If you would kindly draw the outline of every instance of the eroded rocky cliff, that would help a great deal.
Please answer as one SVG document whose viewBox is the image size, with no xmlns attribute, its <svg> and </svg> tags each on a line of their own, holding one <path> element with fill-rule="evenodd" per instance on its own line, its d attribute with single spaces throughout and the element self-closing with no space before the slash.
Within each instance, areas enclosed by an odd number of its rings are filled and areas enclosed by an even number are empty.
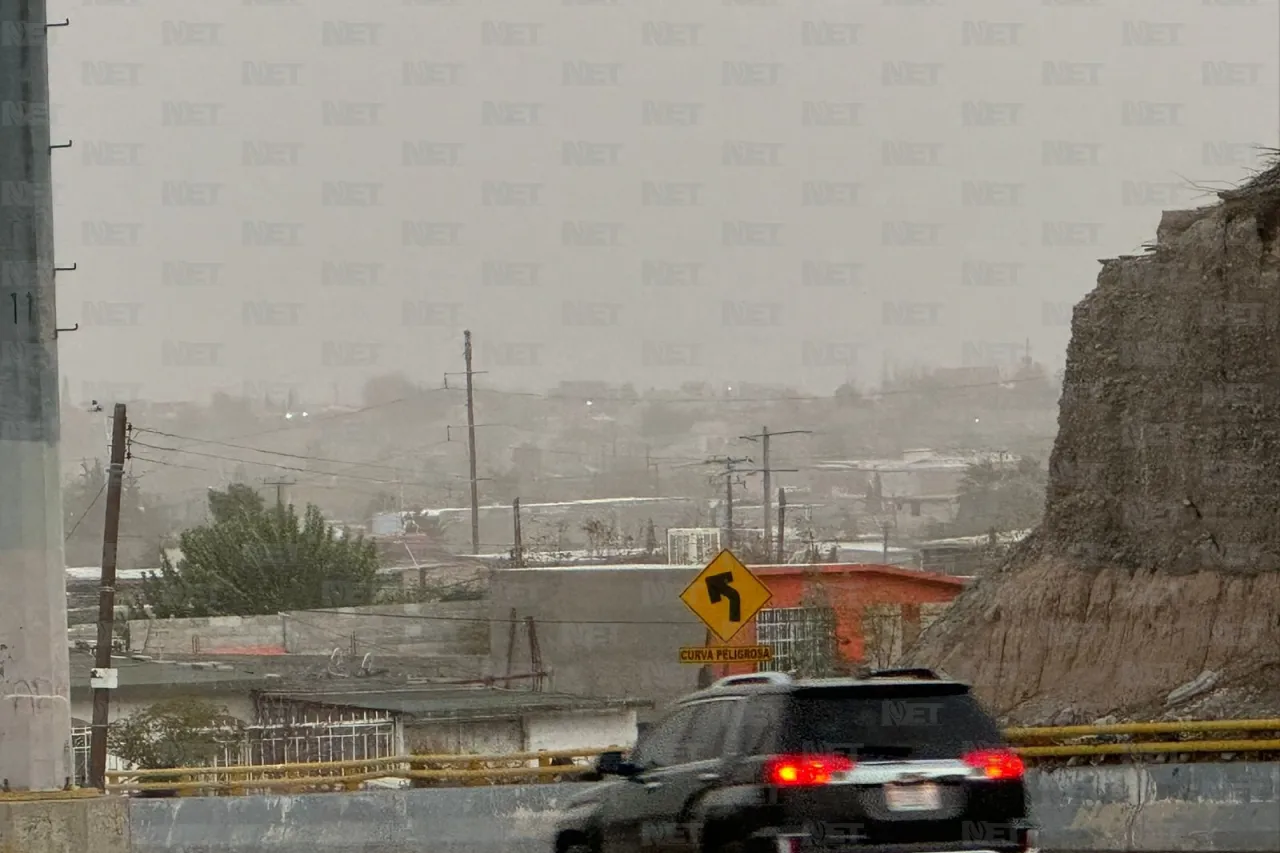
<svg viewBox="0 0 1280 853">
<path fill-rule="evenodd" d="M 1220 194 L 1220 203 L 1199 210 L 1167 212 L 1146 255 L 1105 260 L 1095 288 L 1075 309 L 1043 526 L 997 571 L 982 579 L 922 636 L 907 658 L 972 681 L 985 699 L 1011 720 L 1024 723 L 1087 722 L 1106 715 L 1155 718 L 1175 707 L 1169 692 L 1199 678 L 1198 702 L 1210 687 L 1237 698 L 1225 704 L 1249 710 L 1280 700 L 1280 244 L 1280 171 L 1279 164 L 1238 189 Z"/>
</svg>

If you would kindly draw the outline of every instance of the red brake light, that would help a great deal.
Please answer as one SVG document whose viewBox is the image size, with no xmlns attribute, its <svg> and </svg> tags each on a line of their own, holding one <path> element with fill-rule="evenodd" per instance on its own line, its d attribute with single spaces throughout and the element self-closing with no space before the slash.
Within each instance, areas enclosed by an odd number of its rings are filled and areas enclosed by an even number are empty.
<svg viewBox="0 0 1280 853">
<path fill-rule="evenodd" d="M 970 766 L 981 770 L 987 779 L 996 780 L 1004 780 L 1019 779 L 1023 777 L 1025 769 L 1024 761 L 1015 753 L 1008 749 L 979 750 L 964 756 L 964 762 Z"/>
<path fill-rule="evenodd" d="M 789 787 L 822 785 L 830 782 L 833 774 L 854 769 L 854 762 L 843 755 L 824 755 L 802 754 L 776 756 L 769 758 L 765 765 L 765 779 L 770 784 Z"/>
</svg>

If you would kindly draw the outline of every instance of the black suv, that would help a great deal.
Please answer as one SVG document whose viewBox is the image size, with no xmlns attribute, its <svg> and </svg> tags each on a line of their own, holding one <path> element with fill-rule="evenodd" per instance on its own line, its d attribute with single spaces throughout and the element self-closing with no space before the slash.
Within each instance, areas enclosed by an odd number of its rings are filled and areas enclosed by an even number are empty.
<svg viewBox="0 0 1280 853">
<path fill-rule="evenodd" d="M 794 680 L 778 673 L 732 676 L 682 700 L 645 734 L 627 759 L 620 752 L 601 755 L 596 768 L 605 782 L 570 798 L 555 836 L 555 853 L 766 853 L 793 853 L 808 849 L 864 851 L 868 853 L 1026 853 L 1036 846 L 1036 833 L 1028 817 L 1022 761 L 1006 744 L 996 723 L 977 703 L 966 684 L 943 679 L 928 670 L 884 670 L 859 679 Z"/>
</svg>

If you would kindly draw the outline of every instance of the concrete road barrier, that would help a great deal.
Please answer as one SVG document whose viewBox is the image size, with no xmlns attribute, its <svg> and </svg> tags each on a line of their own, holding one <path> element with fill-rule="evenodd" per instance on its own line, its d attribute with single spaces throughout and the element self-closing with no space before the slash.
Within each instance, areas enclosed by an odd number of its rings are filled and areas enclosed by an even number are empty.
<svg viewBox="0 0 1280 853">
<path fill-rule="evenodd" d="M 278 796 L 133 800 L 129 805 L 133 853 L 491 853 L 548 853 L 555 821 L 566 797 L 585 789 L 583 784 L 564 784 Z M 1141 853 L 1264 853 L 1280 851 L 1280 764 L 1247 763 L 1201 764 L 1117 765 L 1030 773 L 1029 787 L 1045 850 Z"/>
<path fill-rule="evenodd" d="M 1029 773 L 1029 789 L 1036 818 L 1043 827 L 1042 844 L 1045 849 L 1091 851 L 1142 851 L 1146 853 L 1172 853 L 1184 851 L 1209 851 L 1239 853 L 1247 851 L 1280 851 L 1280 763 L 1243 763 L 1139 764 L 1071 768 Z"/>
<path fill-rule="evenodd" d="M 546 853 L 559 803 L 582 786 L 566 784 L 298 795 L 209 798 L 141 799 L 132 802 L 131 817 L 134 853 L 429 853 Z"/>
</svg>

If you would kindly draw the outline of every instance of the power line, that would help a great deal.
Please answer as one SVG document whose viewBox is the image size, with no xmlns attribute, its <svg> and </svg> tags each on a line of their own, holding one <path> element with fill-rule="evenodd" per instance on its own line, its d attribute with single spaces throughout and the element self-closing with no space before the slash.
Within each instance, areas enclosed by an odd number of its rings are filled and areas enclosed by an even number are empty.
<svg viewBox="0 0 1280 853">
<path fill-rule="evenodd" d="M 332 464 L 385 469 L 395 471 L 402 470 L 394 466 L 389 466 L 365 462 L 358 462 L 292 453 L 283 451 L 270 450 L 239 444 L 208 439 L 203 439 L 141 427 L 134 430 L 138 433 L 146 433 L 174 439 L 191 441 L 196 443 L 209 444 L 294 459 L 309 461 L 323 462 Z"/>
<path fill-rule="evenodd" d="M 211 469 L 195 466 L 186 465 L 165 461 L 155 460 L 135 454 L 131 454 L 131 459 L 137 461 L 146 463 L 203 472 L 214 473 Z"/>
<path fill-rule="evenodd" d="M 309 427 L 314 424 L 354 416 L 400 404 L 413 398 L 396 398 L 392 400 L 347 411 L 321 415 L 293 424 L 246 433 L 228 436 L 223 440 L 236 440 L 261 436 L 286 431 L 292 431 Z M 421 389 L 424 393 L 445 389 Z"/>
<path fill-rule="evenodd" d="M 766 397 L 682 397 L 677 398 L 639 397 L 632 399 L 621 399 L 614 397 L 566 395 L 552 392 L 530 392 L 488 388 L 476 388 L 475 394 L 498 394 L 556 401 L 587 402 L 603 404 L 701 404 L 708 405 L 748 403 L 778 403 L 798 401 L 819 402 L 833 402 L 837 399 L 832 395 L 781 395 Z M 926 388 L 908 388 L 884 390 L 866 393 L 865 397 L 874 398 L 914 394 L 924 396 L 969 389 L 999 387 L 1030 382 L 1043 382 L 1050 381 L 1048 377 L 1025 377 L 977 383 L 967 383 Z M 462 389 L 444 388 L 435 390 L 458 390 Z"/>
<path fill-rule="evenodd" d="M 183 448 L 163 447 L 142 442 L 134 442 L 136 446 L 165 452 L 176 452 L 218 460 L 234 462 L 247 465 L 257 465 L 291 471 L 329 476 L 388 485 L 394 485 L 398 482 L 394 480 L 381 480 L 373 478 L 330 472 L 316 472 L 310 469 L 276 463 L 248 460 L 216 454 L 204 453 Z M 414 483 L 414 485 L 429 485 L 425 483 Z"/>
<path fill-rule="evenodd" d="M 611 397 L 567 395 L 550 392 L 531 392 L 489 388 L 473 388 L 473 394 L 496 394 L 554 401 L 572 401 L 631 405 L 654 404 L 726 405 L 748 403 L 780 403 L 798 401 L 819 402 L 836 400 L 833 395 L 781 395 L 765 397 L 675 397 L 671 398 L 645 397 L 624 400 Z M 228 436 L 218 439 L 189 439 L 199 443 L 227 442 L 307 428 L 315 424 L 363 414 L 416 400 L 412 397 L 403 397 L 347 411 L 316 416 L 300 423 Z M 879 398 L 913 394 L 927 396 L 979 388 L 1001 387 L 1029 382 L 1046 382 L 1048 377 L 1024 377 L 1004 380 L 923 388 L 881 390 L 865 395 L 872 398 Z M 465 390 L 446 386 L 439 387 L 421 387 L 420 393 L 434 393 Z M 473 375 L 480 375 L 484 371 L 475 371 Z"/>
<path fill-rule="evenodd" d="M 75 532 L 105 492 L 108 484 L 104 481 L 98 492 L 84 511 L 71 528 L 65 535 L 64 543 L 69 541 Z"/>
<path fill-rule="evenodd" d="M 589 625 L 653 625 L 686 626 L 697 623 L 693 620 L 686 621 L 664 620 L 571 620 L 534 618 L 540 624 Z M 438 616 L 417 614 L 378 614 L 392 618 L 415 619 L 425 621 L 441 621 L 495 624 L 524 624 L 525 620 L 521 618 L 513 619 L 506 618 Z M 363 614 L 338 611 L 311 609 L 304 609 L 296 612 L 312 613 L 323 615 L 359 616 Z"/>
<path fill-rule="evenodd" d="M 357 638 L 359 644 L 384 653 L 389 656 L 399 658 L 416 657 L 412 655 L 406 655 L 393 647 L 385 646 Z M 345 635 L 290 615 L 291 619 L 299 624 L 316 630 L 328 636 L 340 639 L 349 640 L 352 635 Z M 457 663 L 439 658 L 423 658 L 423 660 L 430 660 L 437 665 L 444 665 L 452 668 L 456 671 L 462 671 L 462 665 Z M 291 611 L 291 613 L 304 612 L 310 613 L 315 611 Z"/>
</svg>

